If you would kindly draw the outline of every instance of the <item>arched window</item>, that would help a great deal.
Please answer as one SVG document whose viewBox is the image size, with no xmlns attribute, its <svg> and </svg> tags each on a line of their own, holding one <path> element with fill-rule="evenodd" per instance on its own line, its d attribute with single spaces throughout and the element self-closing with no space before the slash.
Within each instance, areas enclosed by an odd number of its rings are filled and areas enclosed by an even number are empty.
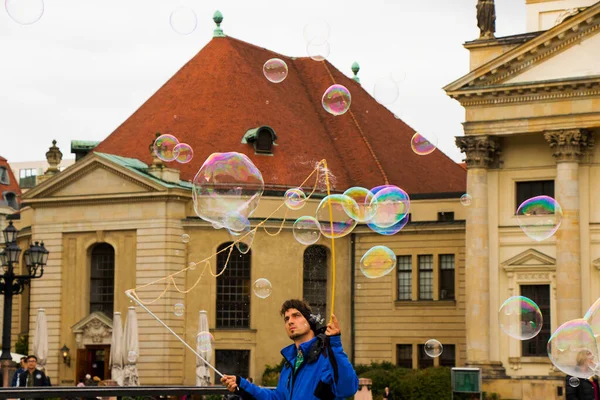
<svg viewBox="0 0 600 400">
<path fill-rule="evenodd" d="M 219 253 L 217 257 L 217 273 L 221 273 L 227 262 L 227 267 L 221 276 L 216 278 L 217 285 L 216 302 L 216 324 L 217 328 L 250 328 L 250 304 L 251 270 L 251 250 L 246 254 L 242 254 L 235 245 L 229 257 L 229 249 L 220 252 L 232 244 L 227 242 L 218 247 Z"/>
<path fill-rule="evenodd" d="M 326 247 L 318 245 L 314 245 L 307 248 L 304 253 L 303 264 L 303 296 L 304 300 L 308 301 L 314 313 L 319 313 L 323 318 L 326 314 L 327 300 L 327 282 L 328 270 L 327 266 L 328 256 L 328 251 Z"/>
<path fill-rule="evenodd" d="M 113 316 L 114 304 L 114 250 L 112 246 L 106 243 L 100 243 L 93 248 L 91 254 L 90 289 L 90 312 L 101 311 L 109 316 Z"/>
</svg>

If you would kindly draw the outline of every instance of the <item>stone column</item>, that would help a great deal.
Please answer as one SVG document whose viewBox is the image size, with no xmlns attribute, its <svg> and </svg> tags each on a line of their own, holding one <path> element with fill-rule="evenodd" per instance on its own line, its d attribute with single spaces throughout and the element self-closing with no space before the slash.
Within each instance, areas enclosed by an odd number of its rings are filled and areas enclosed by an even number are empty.
<svg viewBox="0 0 600 400">
<path fill-rule="evenodd" d="M 472 204 L 467 208 L 466 229 L 466 263 L 465 267 L 466 315 L 467 365 L 484 368 L 484 375 L 498 375 L 504 373 L 501 362 L 490 362 L 490 284 L 489 267 L 488 180 L 487 171 L 492 162 L 496 161 L 500 150 L 498 138 L 489 136 L 465 136 L 456 138 L 456 144 L 466 156 L 467 172 L 467 193 L 472 196 Z"/>
<path fill-rule="evenodd" d="M 579 208 L 579 163 L 587 148 L 593 146 L 593 139 L 590 132 L 580 129 L 548 131 L 543 135 L 553 150 L 553 156 L 557 163 L 557 171 L 555 185 L 555 198 L 561 207 L 563 212 L 562 222 L 556 233 L 557 267 L 556 265 L 557 281 L 556 296 L 559 300 L 557 314 L 558 326 L 572 319 L 581 318 L 582 312 L 581 258 Z"/>
</svg>

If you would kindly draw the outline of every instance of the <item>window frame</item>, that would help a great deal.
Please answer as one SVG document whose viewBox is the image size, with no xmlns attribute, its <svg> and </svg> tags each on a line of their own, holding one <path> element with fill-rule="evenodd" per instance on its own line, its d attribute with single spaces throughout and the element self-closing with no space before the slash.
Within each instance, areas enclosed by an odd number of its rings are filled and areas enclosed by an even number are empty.
<svg viewBox="0 0 600 400">
<path fill-rule="evenodd" d="M 229 349 L 215 349 L 215 367 L 219 370 L 226 371 L 233 374 L 239 375 L 245 378 L 249 377 L 251 372 L 252 355 L 252 351 L 249 349 Z M 220 355 L 225 352 L 234 353 L 245 353 L 247 358 L 247 373 L 245 376 L 243 375 L 244 369 L 240 371 L 235 371 L 223 366 L 218 360 Z M 222 356 L 226 359 L 230 359 L 235 362 L 230 353 L 228 356 L 226 354 Z M 240 362 L 234 364 L 240 365 Z"/>
<path fill-rule="evenodd" d="M 417 278 L 418 292 L 417 296 L 418 300 L 423 301 L 434 301 L 435 283 L 434 279 L 435 269 L 435 258 L 433 254 L 419 254 L 417 257 Z M 425 273 L 431 273 L 431 282 L 430 286 L 431 298 L 423 298 L 422 293 L 422 275 Z M 421 260 L 426 257 L 430 257 L 431 261 L 430 268 L 422 268 L 421 265 L 422 265 Z M 429 287 L 429 284 L 426 285 Z"/>
<path fill-rule="evenodd" d="M 395 296 L 396 301 L 413 301 L 412 285 L 413 286 L 413 255 L 397 255 L 396 287 Z M 409 284 L 408 288 L 409 290 L 408 295 L 409 299 L 400 298 L 400 274 L 404 274 L 408 276 Z M 400 257 L 405 257 L 409 259 L 410 270 L 400 269 Z"/>
<path fill-rule="evenodd" d="M 534 338 L 525 341 L 521 341 L 521 357 L 533 357 L 537 358 L 542 357 L 547 357 L 547 349 L 544 343 L 547 343 L 552 334 L 551 323 L 552 317 L 551 300 L 551 285 L 549 284 L 519 284 L 519 295 L 531 298 L 539 307 L 543 317 L 542 329 Z M 547 287 L 548 293 L 548 305 L 540 305 L 539 299 L 534 299 L 529 296 L 526 296 L 523 292 L 523 287 Z M 525 352 L 526 346 L 536 342 L 539 346 L 538 354 L 528 353 Z M 547 313 L 543 312 L 547 309 Z"/>
<path fill-rule="evenodd" d="M 449 254 L 437 254 L 438 260 L 438 283 L 437 287 L 438 293 L 438 300 L 456 300 L 456 255 L 451 253 Z M 449 271 L 452 270 L 452 297 L 442 298 L 442 291 L 447 289 L 442 289 L 442 285 L 444 281 L 442 271 Z M 443 263 L 441 258 L 445 256 L 452 256 L 452 268 L 444 269 L 442 268 L 444 264 Z"/>
<path fill-rule="evenodd" d="M 231 241 L 220 245 L 217 250 L 216 269 L 218 275 L 224 267 L 223 263 L 229 259 L 227 269 L 219 277 L 216 284 L 215 307 L 215 313 L 216 329 L 250 329 L 251 325 L 251 321 L 250 317 L 252 296 L 251 297 L 252 259 L 252 250 L 249 250 L 246 254 L 242 254 L 234 245 L 232 252 L 222 250 L 233 244 Z M 232 262 L 247 263 L 247 271 L 241 271 L 239 275 L 230 276 L 231 273 L 238 273 L 237 269 L 232 268 Z M 228 287 L 228 285 L 236 285 L 236 293 L 232 292 L 222 293 L 219 291 Z M 230 299 L 226 301 L 224 297 L 229 297 Z M 234 305 L 233 309 L 226 306 L 228 306 Z M 230 300 L 233 296 L 235 300 Z M 236 323 L 239 319 L 241 323 Z M 243 281 L 239 284 L 238 280 Z M 234 321 L 233 325 L 230 321 Z M 242 260 L 235 260 L 238 258 Z"/>
<path fill-rule="evenodd" d="M 396 359 L 395 366 L 397 367 L 414 369 L 413 360 L 414 348 L 413 344 L 400 343 L 396 343 L 395 346 L 395 361 Z M 400 347 L 404 347 L 405 350 L 410 348 L 410 358 L 406 358 L 402 360 L 405 362 L 410 361 L 410 366 L 406 366 L 400 365 L 400 357 L 399 359 L 400 351 Z"/>
<path fill-rule="evenodd" d="M 89 296 L 88 306 L 90 313 L 95 312 L 103 312 L 109 317 L 113 315 L 115 308 L 115 274 L 116 254 L 114 246 L 105 242 L 93 244 L 90 253 Z M 105 296 L 112 297 L 112 301 L 97 301 L 92 299 L 92 295 L 94 291 L 94 283 L 104 284 L 103 287 L 110 287 L 111 285 L 105 284 L 111 279 L 110 272 L 107 276 L 105 272 L 110 270 L 112 273 L 112 294 L 106 293 L 100 293 L 100 296 Z M 107 261 L 95 257 L 105 257 L 112 258 L 112 268 L 108 269 L 99 269 L 99 276 L 94 277 L 94 268 L 99 267 L 99 265 L 95 265 L 95 263 L 100 263 L 104 264 Z M 108 251 L 110 248 L 111 252 Z"/>
<path fill-rule="evenodd" d="M 303 251 L 303 266 L 302 273 L 303 271 L 302 283 L 303 281 L 302 289 L 303 299 L 308 301 L 314 313 L 319 313 L 324 319 L 327 314 L 328 307 L 329 269 L 329 250 L 326 246 L 320 245 L 310 245 Z M 306 272 L 307 274 L 307 253 L 314 250 L 324 252 L 324 262 L 325 266 L 324 271 L 324 277 L 320 276 L 313 279 L 307 279 Z M 312 281 L 319 282 L 322 284 L 320 291 L 322 295 L 320 300 L 314 303 L 314 297 L 307 292 L 307 283 Z M 320 270 L 319 265 L 317 265 L 314 269 L 318 271 Z"/>
<path fill-rule="evenodd" d="M 544 195 L 554 198 L 556 191 L 556 184 L 555 179 L 537 179 L 533 180 L 516 180 L 514 188 L 515 215 L 520 205 L 526 200 L 533 197 Z M 534 192 L 540 194 L 534 194 L 532 188 L 530 188 L 531 193 L 524 198 L 522 200 L 519 195 L 519 186 L 526 184 L 533 185 L 539 183 L 543 184 L 552 182 L 552 193 L 545 193 L 545 189 L 543 187 L 541 192 Z"/>
</svg>

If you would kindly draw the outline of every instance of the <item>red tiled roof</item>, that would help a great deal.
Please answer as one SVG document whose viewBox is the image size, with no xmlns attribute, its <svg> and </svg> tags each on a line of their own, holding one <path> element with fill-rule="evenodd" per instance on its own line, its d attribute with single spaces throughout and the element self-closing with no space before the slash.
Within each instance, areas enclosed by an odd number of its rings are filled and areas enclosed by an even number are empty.
<svg viewBox="0 0 600 400">
<path fill-rule="evenodd" d="M 8 173 L 9 180 L 9 184 L 7 185 L 0 182 L 0 201 L 4 201 L 3 192 L 10 192 L 14 193 L 17 197 L 17 201 L 20 203 L 21 194 L 21 190 L 19 186 L 19 182 L 16 178 L 8 162 L 4 157 L 0 156 L 0 166 L 6 169 Z"/>
<path fill-rule="evenodd" d="M 96 147 L 95 151 L 139 159 L 150 165 L 152 159 L 148 147 L 157 132 L 171 134 L 194 148 L 194 159 L 189 164 L 167 163 L 171 167 L 180 169 L 182 180 L 191 180 L 210 153 L 234 151 L 246 154 L 262 172 L 267 187 L 291 187 L 299 185 L 312 170 L 316 162 L 325 158 L 336 179 L 336 191 L 354 186 L 373 187 L 388 182 L 404 188 L 409 194 L 426 193 L 465 192 L 466 172 L 438 149 L 428 156 L 418 156 L 412 152 L 410 143 L 414 130 L 373 99 L 358 83 L 347 77 L 327 62 L 316 62 L 309 58 L 287 57 L 233 38 L 214 38 L 107 138 Z M 335 82 L 346 86 L 352 94 L 352 104 L 349 112 L 341 116 L 330 115 L 321 106 L 322 93 Z M 240 143 L 247 130 L 263 125 L 271 126 L 277 134 L 277 146 L 273 147 L 273 156 L 255 155 L 253 145 Z M 274 57 L 284 59 L 289 67 L 288 77 L 282 83 L 274 84 L 265 79 L 262 72 L 263 62 Z"/>
<path fill-rule="evenodd" d="M 463 163 L 458 163 L 459 166 L 465 170 L 467 170 L 466 162 L 461 162 Z"/>
</svg>

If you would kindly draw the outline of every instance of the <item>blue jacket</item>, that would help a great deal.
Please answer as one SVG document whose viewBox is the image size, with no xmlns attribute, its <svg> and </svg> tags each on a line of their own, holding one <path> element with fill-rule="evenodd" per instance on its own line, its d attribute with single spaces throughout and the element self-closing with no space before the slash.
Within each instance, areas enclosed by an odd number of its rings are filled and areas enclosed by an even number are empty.
<svg viewBox="0 0 600 400">
<path fill-rule="evenodd" d="M 254 385 L 243 378 L 239 378 L 239 387 L 257 400 L 300 400 L 323 399 L 344 399 L 352 396 L 358 391 L 358 378 L 342 347 L 341 336 L 330 336 L 320 335 L 299 346 L 304 356 L 304 361 L 294 375 L 292 371 L 296 361 L 297 351 L 295 343 L 280 351 L 286 361 L 281 372 L 279 381 L 276 389 L 265 389 Z M 337 368 L 332 367 L 336 364 Z"/>
</svg>

